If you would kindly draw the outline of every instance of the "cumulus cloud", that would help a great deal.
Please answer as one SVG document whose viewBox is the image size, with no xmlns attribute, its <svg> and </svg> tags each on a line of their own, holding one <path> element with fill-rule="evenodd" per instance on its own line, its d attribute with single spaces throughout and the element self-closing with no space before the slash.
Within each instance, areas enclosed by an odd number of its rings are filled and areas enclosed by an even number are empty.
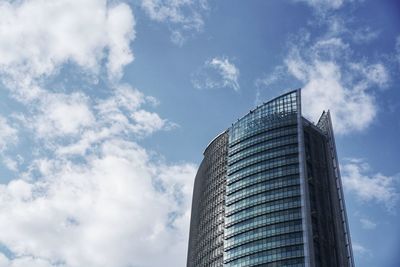
<svg viewBox="0 0 400 267">
<path fill-rule="evenodd" d="M 123 3 L 99 0 L 75 1 L 58 0 L 0 1 L 0 80 L 24 109 L 15 110 L 8 118 L 0 116 L 0 148 L 3 164 L 15 172 L 15 179 L 0 185 L 0 227 L 8 230 L 0 232 L 0 267 L 44 267 L 63 266 L 67 267 L 134 266 L 179 266 L 185 264 L 192 184 L 195 173 L 195 165 L 188 163 L 170 164 L 154 151 L 149 152 L 139 144 L 140 140 L 157 131 L 169 129 L 175 125 L 152 110 L 158 103 L 157 99 L 145 95 L 136 88 L 120 82 L 124 66 L 134 60 L 130 45 L 135 36 L 135 21 L 130 7 Z M 69 83 L 62 79 L 60 88 L 52 88 L 49 80 L 65 75 L 65 66 L 72 67 L 81 75 L 89 73 L 97 78 L 107 72 L 109 89 L 93 95 L 93 83 L 71 88 Z M 10 144 L 17 144 L 19 137 L 31 156 L 23 158 L 9 149 Z M 87 85 L 92 90 L 85 92 Z M 9 118 L 15 119 L 11 125 Z M 20 138 L 19 131 L 25 133 Z"/>
<path fill-rule="evenodd" d="M 299 45 L 291 44 L 290 52 L 285 61 L 285 65 L 289 74 L 303 83 L 302 98 L 305 116 L 313 121 L 317 120 L 323 110 L 330 109 L 331 111 L 335 132 L 344 134 L 350 132 L 363 130 L 369 126 L 376 116 L 378 110 L 374 93 L 375 89 L 385 89 L 390 81 L 389 73 L 384 65 L 380 62 L 371 63 L 365 60 L 357 60 L 353 59 L 349 56 L 352 52 L 348 43 L 339 37 L 322 37 L 314 42 L 307 40 L 302 40 Z M 307 48 L 311 43 L 311 47 Z"/>
<path fill-rule="evenodd" d="M 224 57 L 215 57 L 211 59 L 206 61 L 203 66 L 192 75 L 192 83 L 194 87 L 198 89 L 209 88 L 223 88 L 221 87 L 231 88 L 237 91 L 240 89 L 239 82 L 238 82 L 240 71 L 228 58 Z"/>
<path fill-rule="evenodd" d="M 397 175 L 391 176 L 387 176 L 380 173 L 370 174 L 370 166 L 365 161 L 358 159 L 351 159 L 341 166 L 343 183 L 345 190 L 355 195 L 361 202 L 373 202 L 385 205 L 388 211 L 394 212 L 400 196 L 397 188 L 399 176 Z"/>
<path fill-rule="evenodd" d="M 67 94 L 44 94 L 39 103 L 38 110 L 35 110 L 35 114 L 31 121 L 31 126 L 36 132 L 36 137 L 41 138 L 53 138 L 68 135 L 73 135 L 80 134 L 85 128 L 90 126 L 94 122 L 94 117 L 89 106 L 88 99 L 84 94 L 75 92 L 69 95 Z"/>
<path fill-rule="evenodd" d="M 180 46 L 186 41 L 187 35 L 189 35 L 193 32 L 200 32 L 204 26 L 204 21 L 203 14 L 208 8 L 207 0 L 142 0 L 141 6 L 148 16 L 154 21 L 166 23 L 173 26 L 173 29 L 171 33 L 171 41 Z"/>
<path fill-rule="evenodd" d="M 175 266 L 184 264 L 184 253 L 187 239 L 186 230 L 188 219 L 192 179 L 196 168 L 189 164 L 174 165 L 154 164 L 146 151 L 135 143 L 121 140 L 109 140 L 101 144 L 99 153 L 91 156 L 85 165 L 77 164 L 67 161 L 60 162 L 56 159 L 48 159 L 51 168 L 37 170 L 43 173 L 40 179 L 32 181 L 19 179 L 12 181 L 6 185 L 0 185 L 0 226 L 8 231 L 1 231 L 0 240 L 15 254 L 14 264 L 24 260 L 26 265 L 32 266 L 38 258 L 47 266 L 55 266 L 57 262 L 63 262 L 65 266 L 128 266 L 132 265 L 145 266 Z"/>
<path fill-rule="evenodd" d="M 31 1 L 0 1 L 0 8 L 2 29 L 0 33 L 0 73 L 8 88 L 13 89 L 14 94 L 20 98 L 31 100 L 39 97 L 42 91 L 37 83 L 38 79 L 51 75 L 57 72 L 62 64 L 73 63 L 87 71 L 98 73 L 103 60 L 107 61 L 108 76 L 112 79 L 118 78 L 121 74 L 122 68 L 133 60 L 133 56 L 129 46 L 135 35 L 134 30 L 134 19 L 130 7 L 125 4 L 113 4 L 98 0 L 76 1 L 59 0 L 53 1 L 33 0 Z"/>
</svg>

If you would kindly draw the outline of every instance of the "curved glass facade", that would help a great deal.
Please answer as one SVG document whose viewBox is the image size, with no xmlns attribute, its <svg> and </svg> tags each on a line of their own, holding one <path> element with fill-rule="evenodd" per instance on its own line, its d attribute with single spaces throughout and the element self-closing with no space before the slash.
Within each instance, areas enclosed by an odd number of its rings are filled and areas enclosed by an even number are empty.
<svg viewBox="0 0 400 267">
<path fill-rule="evenodd" d="M 298 107 L 297 92 L 292 92 L 276 99 L 254 110 L 233 124 L 229 131 L 226 205 L 225 214 L 225 240 L 224 249 L 225 253 L 224 262 L 225 266 L 245 266 L 264 265 L 272 262 L 277 266 L 304 266 L 304 256 L 303 233 L 301 215 L 301 198 L 299 164 L 297 113 Z"/>
<path fill-rule="evenodd" d="M 331 123 L 329 113 L 324 113 L 318 125 L 313 125 L 301 116 L 300 89 L 283 95 L 259 106 L 237 121 L 225 132 L 214 139 L 206 149 L 195 182 L 192 211 L 188 259 L 188 266 L 216 266 L 235 267 L 262 266 L 319 267 L 354 266 L 343 198 Z"/>
</svg>

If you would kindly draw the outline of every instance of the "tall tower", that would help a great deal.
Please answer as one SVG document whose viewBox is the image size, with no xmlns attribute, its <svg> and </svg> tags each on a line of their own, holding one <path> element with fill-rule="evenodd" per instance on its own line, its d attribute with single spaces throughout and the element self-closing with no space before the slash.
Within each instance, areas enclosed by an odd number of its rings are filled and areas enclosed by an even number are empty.
<svg viewBox="0 0 400 267">
<path fill-rule="evenodd" d="M 243 267 L 252 266 L 275 267 L 280 266 L 301 267 L 354 267 L 353 258 L 335 144 L 329 112 L 324 112 L 316 126 L 301 116 L 301 90 L 296 90 L 278 97 L 256 108 L 240 119 L 224 132 L 217 136 L 206 148 L 203 160 L 196 175 L 193 195 L 187 267 Z"/>
</svg>

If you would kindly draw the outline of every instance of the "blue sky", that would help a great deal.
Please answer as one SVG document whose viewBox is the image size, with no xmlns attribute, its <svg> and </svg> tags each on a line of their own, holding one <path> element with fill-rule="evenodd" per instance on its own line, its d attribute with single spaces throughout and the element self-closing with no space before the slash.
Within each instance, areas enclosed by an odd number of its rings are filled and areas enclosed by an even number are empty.
<svg viewBox="0 0 400 267">
<path fill-rule="evenodd" d="M 395 0 L 273 0 L 269 1 L 145 0 L 140 1 L 70 0 L 34 0 L 10 1 L 0 0 L 0 226 L 0 234 L 0 267 L 101 266 L 185 266 L 193 180 L 204 149 L 212 138 L 257 105 L 291 89 L 302 88 L 303 114 L 315 122 L 324 109 L 331 109 L 344 186 L 356 264 L 365 267 L 397 267 L 400 263 L 398 252 L 400 247 L 399 208 L 400 180 L 399 158 L 400 108 L 399 78 L 400 64 L 400 6 Z"/>
</svg>

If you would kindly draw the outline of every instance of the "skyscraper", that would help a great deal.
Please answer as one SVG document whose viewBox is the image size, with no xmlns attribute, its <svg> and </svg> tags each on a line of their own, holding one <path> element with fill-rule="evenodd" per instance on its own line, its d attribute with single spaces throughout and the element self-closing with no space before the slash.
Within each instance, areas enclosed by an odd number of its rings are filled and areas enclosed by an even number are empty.
<svg viewBox="0 0 400 267">
<path fill-rule="evenodd" d="M 187 267 L 214 267 L 218 266 L 233 267 L 255 266 L 326 267 L 353 267 L 354 265 L 346 213 L 331 121 L 329 112 L 323 112 L 316 126 L 301 115 L 301 90 L 296 90 L 278 97 L 256 108 L 237 121 L 228 129 L 213 139 L 204 151 L 204 158 L 197 173 L 194 186 Z"/>
</svg>

